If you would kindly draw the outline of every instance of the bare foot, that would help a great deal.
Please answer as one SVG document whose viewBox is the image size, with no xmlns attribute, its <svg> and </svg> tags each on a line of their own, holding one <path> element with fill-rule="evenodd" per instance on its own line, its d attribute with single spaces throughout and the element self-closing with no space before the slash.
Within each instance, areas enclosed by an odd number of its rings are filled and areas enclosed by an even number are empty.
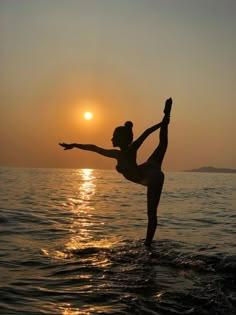
<svg viewBox="0 0 236 315">
<path fill-rule="evenodd" d="M 170 99 L 167 99 L 165 104 L 164 113 L 166 116 L 170 116 L 170 114 L 172 106 L 172 98 L 168 98 Z"/>
</svg>

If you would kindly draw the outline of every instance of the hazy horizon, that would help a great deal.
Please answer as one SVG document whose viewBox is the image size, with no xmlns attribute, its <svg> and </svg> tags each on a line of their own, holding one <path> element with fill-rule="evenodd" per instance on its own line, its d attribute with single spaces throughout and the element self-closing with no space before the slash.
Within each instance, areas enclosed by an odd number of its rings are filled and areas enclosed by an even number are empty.
<svg viewBox="0 0 236 315">
<path fill-rule="evenodd" d="M 209 0 L 205 1 L 169 0 L 121 0 L 117 1 L 101 0 L 76 1 L 48 0 L 35 1 L 25 0 L 1 0 L 0 5 L 0 102 L 0 141 L 1 145 L 0 166 L 115 169 L 115 161 L 92 153 L 78 150 L 64 151 L 57 143 L 62 142 L 92 143 L 105 148 L 112 148 L 111 139 L 114 128 L 128 120 L 134 123 L 134 138 L 138 137 L 144 130 L 162 119 L 165 99 L 173 97 L 173 107 L 169 132 L 169 146 L 163 166 L 165 171 L 179 171 L 207 166 L 236 169 L 236 149 L 232 136 L 236 134 L 235 118 L 236 114 L 235 93 L 236 71 L 236 40 L 235 36 L 236 22 L 236 2 L 232 0 Z M 151 154 L 158 142 L 158 131 L 145 142 L 139 153 L 138 161 L 143 162 Z M 85 120 L 82 115 L 86 111 L 91 111 L 94 115 L 92 120 Z"/>
<path fill-rule="evenodd" d="M 191 172 L 191 171 L 199 173 L 210 173 L 225 174 L 229 174 L 227 173 L 234 174 L 236 170 L 236 169 L 231 168 L 217 167 L 217 168 L 213 166 L 201 166 L 196 168 L 190 169 L 170 170 L 164 171 L 172 173 L 171 172 L 175 173 L 182 172 Z M 41 169 L 66 169 L 70 170 L 71 169 L 73 170 L 86 169 L 105 171 L 112 171 L 116 172 L 115 168 L 114 167 L 106 168 L 78 167 L 59 167 L 45 166 L 41 167 L 29 166 L 12 166 L 10 165 L 6 166 L 2 165 L 4 166 L 0 166 L 0 169 L 15 169 Z M 197 171 L 205 168 L 211 168 L 216 170 L 216 172 L 212 171 Z M 224 169 L 229 171 L 230 172 L 217 172 L 217 170 L 222 170 L 220 169 Z M 230 171 L 234 171 L 232 173 Z"/>
</svg>

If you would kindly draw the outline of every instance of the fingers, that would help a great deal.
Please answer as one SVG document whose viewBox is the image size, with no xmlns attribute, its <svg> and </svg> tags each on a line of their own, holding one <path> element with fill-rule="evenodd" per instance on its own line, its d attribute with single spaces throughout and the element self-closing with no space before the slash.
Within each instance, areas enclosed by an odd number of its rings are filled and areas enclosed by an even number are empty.
<svg viewBox="0 0 236 315">
<path fill-rule="evenodd" d="M 64 150 L 68 150 L 69 149 L 69 145 L 65 143 L 59 143 L 60 146 L 64 147 Z"/>
</svg>

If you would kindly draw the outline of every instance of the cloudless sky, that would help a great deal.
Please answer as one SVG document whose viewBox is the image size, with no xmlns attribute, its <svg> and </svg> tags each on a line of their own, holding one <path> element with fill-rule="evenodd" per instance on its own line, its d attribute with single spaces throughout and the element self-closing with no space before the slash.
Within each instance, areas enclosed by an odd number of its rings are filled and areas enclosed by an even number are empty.
<svg viewBox="0 0 236 315">
<path fill-rule="evenodd" d="M 0 166 L 45 167 L 66 167 L 113 168 L 115 162 L 94 153 L 76 150 L 64 151 L 57 142 L 93 143 L 106 148 L 112 148 L 111 139 L 114 128 L 128 120 L 132 120 L 134 124 L 134 133 L 136 137 L 148 127 L 162 120 L 165 99 L 171 96 L 174 102 L 169 133 L 169 146 L 164 165 L 165 170 L 175 171 L 204 166 L 236 168 L 236 120 L 236 0 L 45 0 L 0 0 Z M 151 154 L 158 142 L 158 131 L 147 139 L 137 159 L 142 162 Z M 94 118 L 88 122 L 83 119 L 83 113 L 87 110 L 93 111 Z"/>
</svg>

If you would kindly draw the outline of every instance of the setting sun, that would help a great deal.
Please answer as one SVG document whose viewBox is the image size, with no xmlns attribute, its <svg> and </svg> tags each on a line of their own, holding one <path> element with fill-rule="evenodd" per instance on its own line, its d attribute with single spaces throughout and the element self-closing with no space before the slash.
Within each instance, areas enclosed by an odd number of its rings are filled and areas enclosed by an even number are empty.
<svg viewBox="0 0 236 315">
<path fill-rule="evenodd" d="M 84 115 L 84 119 L 89 120 L 91 120 L 93 118 L 93 114 L 90 112 L 85 112 Z"/>
</svg>

